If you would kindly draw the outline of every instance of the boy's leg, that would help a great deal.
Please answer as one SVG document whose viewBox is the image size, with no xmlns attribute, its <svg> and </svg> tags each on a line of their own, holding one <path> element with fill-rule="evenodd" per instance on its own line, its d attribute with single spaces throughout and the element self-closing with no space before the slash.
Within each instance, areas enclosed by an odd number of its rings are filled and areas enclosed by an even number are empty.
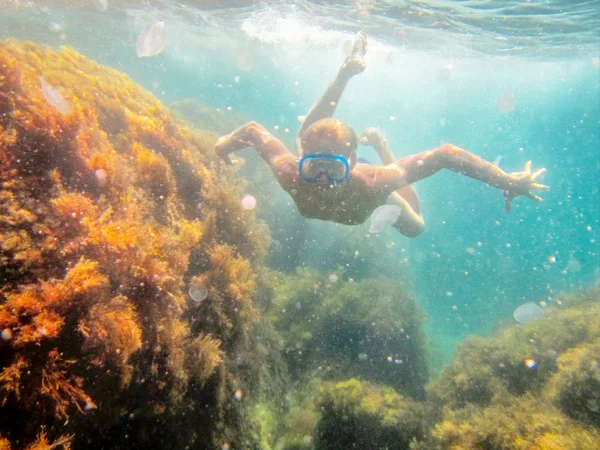
<svg viewBox="0 0 600 450">
<path fill-rule="evenodd" d="M 397 221 L 393 225 L 400 233 L 408 237 L 415 237 L 421 234 L 424 230 L 424 220 L 420 211 L 412 205 L 410 200 L 401 195 L 396 191 L 391 194 L 385 203 L 401 207 L 402 211 Z"/>
<path fill-rule="evenodd" d="M 325 92 L 309 111 L 303 124 L 296 137 L 296 150 L 301 157 L 302 153 L 300 142 L 302 135 L 312 124 L 319 120 L 332 117 L 338 104 L 342 94 L 347 84 L 352 77 L 364 71 L 366 66 L 364 57 L 367 49 L 367 36 L 361 31 L 355 37 L 351 55 L 347 57 L 334 80 L 329 86 Z"/>
</svg>

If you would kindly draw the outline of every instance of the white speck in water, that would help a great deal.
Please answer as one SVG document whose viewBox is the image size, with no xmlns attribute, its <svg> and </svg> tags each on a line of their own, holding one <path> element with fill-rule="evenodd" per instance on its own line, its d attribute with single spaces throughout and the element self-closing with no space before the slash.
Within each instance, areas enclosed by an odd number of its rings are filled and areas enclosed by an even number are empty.
<svg viewBox="0 0 600 450">
<path fill-rule="evenodd" d="M 240 76 L 235 76 L 233 80 L 234 80 L 235 83 L 239 83 L 241 79 Z"/>
<path fill-rule="evenodd" d="M 297 118 L 300 123 L 304 123 L 306 119 L 306 116 L 300 115 L 302 116 L 298 116 Z"/>
<path fill-rule="evenodd" d="M 97 10 L 100 11 L 106 11 L 108 8 L 108 0 L 93 0 L 93 3 Z"/>
<path fill-rule="evenodd" d="M 5 341 L 9 341 L 12 339 L 13 335 L 12 331 L 10 328 L 6 328 L 0 333 L 0 337 Z"/>
<path fill-rule="evenodd" d="M 164 22 L 159 20 L 155 20 L 144 29 L 137 40 L 136 51 L 138 57 L 150 57 L 158 55 L 163 52 L 166 46 L 167 38 L 166 26 Z"/>
<path fill-rule="evenodd" d="M 368 354 L 364 352 L 362 352 L 358 354 L 358 357 L 359 361 L 366 361 L 368 358 Z"/>
<path fill-rule="evenodd" d="M 238 388 L 234 391 L 234 398 L 237 400 L 241 400 L 243 396 L 243 392 L 242 389 Z"/>
<path fill-rule="evenodd" d="M 296 310 L 301 310 L 301 304 L 298 300 L 295 304 Z"/>
<path fill-rule="evenodd" d="M 54 22 L 49 22 L 48 25 L 49 30 L 56 33 L 59 33 L 63 31 L 65 27 L 64 23 Z"/>
<path fill-rule="evenodd" d="M 334 273 L 333 273 L 328 276 L 328 278 L 329 282 L 334 283 L 336 283 L 338 280 L 338 275 Z"/>
<path fill-rule="evenodd" d="M 242 206 L 245 210 L 253 210 L 256 206 L 257 202 L 255 198 L 251 195 L 248 195 L 244 196 L 241 202 Z"/>
<path fill-rule="evenodd" d="M 391 115 L 393 116 L 389 116 L 389 120 L 391 121 L 395 121 L 396 120 L 395 116 Z"/>
<path fill-rule="evenodd" d="M 99 187 L 104 188 L 108 183 L 108 176 L 106 170 L 102 169 L 98 169 L 96 170 L 95 171 L 95 176 Z"/>
<path fill-rule="evenodd" d="M 503 114 L 508 114 L 514 111 L 516 107 L 517 103 L 516 97 L 515 97 L 514 93 L 510 91 L 503 92 L 498 98 L 497 105 L 498 111 Z"/>
<path fill-rule="evenodd" d="M 530 369 L 535 369 L 537 365 L 536 361 L 534 359 L 530 358 L 526 358 L 524 361 L 525 366 Z"/>
<path fill-rule="evenodd" d="M 207 297 L 208 293 L 208 289 L 201 284 L 197 283 L 193 283 L 190 287 L 188 293 L 190 297 L 193 301 L 197 303 L 201 303 Z"/>
<path fill-rule="evenodd" d="M 369 230 L 370 233 L 379 233 L 383 231 L 388 227 L 394 224 L 398 219 L 402 211 L 400 207 L 396 205 L 382 205 L 376 209 L 373 213 L 371 217 L 371 224 Z"/>
<path fill-rule="evenodd" d="M 71 113 L 71 108 L 70 104 L 66 101 L 59 91 L 48 84 L 42 76 L 39 77 L 41 83 L 42 93 L 47 102 L 55 108 L 61 113 L 66 115 Z"/>
<path fill-rule="evenodd" d="M 526 323 L 544 316 L 544 309 L 540 305 L 533 303 L 527 303 L 520 306 L 513 311 L 513 316 L 516 321 L 520 323 Z"/>
</svg>

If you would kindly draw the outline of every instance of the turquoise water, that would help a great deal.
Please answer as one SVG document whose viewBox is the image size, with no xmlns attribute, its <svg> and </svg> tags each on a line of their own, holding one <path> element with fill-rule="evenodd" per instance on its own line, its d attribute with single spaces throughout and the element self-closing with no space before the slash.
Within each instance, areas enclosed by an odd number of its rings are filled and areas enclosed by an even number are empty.
<svg viewBox="0 0 600 450">
<path fill-rule="evenodd" d="M 533 160 L 533 169 L 548 168 L 543 182 L 551 187 L 540 204 L 521 197 L 515 201 L 512 212 L 506 215 L 501 191 L 451 172 L 441 172 L 416 184 L 427 229 L 421 236 L 409 240 L 391 228 L 380 235 L 368 235 L 368 224 L 350 227 L 302 218 L 288 196 L 275 183 L 261 184 L 268 175 L 261 160 L 248 149 L 241 153 L 247 163 L 239 171 L 248 183 L 247 192 L 258 199 L 257 214 L 270 226 L 273 242 L 267 259 L 271 268 L 288 273 L 307 265 L 327 274 L 336 271 L 355 281 L 381 274 L 406 282 L 427 314 L 426 329 L 433 356 L 433 373 L 450 359 L 457 344 L 470 335 L 490 335 L 499 325 L 514 322 L 512 313 L 517 306 L 530 301 L 555 304 L 558 294 L 593 286 L 600 278 L 600 51 L 598 2 L 532 2 L 481 3 L 470 7 L 468 2 L 440 2 L 437 6 L 394 2 L 349 4 L 291 3 L 268 5 L 244 1 L 239 9 L 212 4 L 179 6 L 161 1 L 146 5 L 123 2 L 101 14 L 86 2 L 72 9 L 34 7 L 5 10 L 0 22 L 0 38 L 13 37 L 58 46 L 65 43 L 88 57 L 128 74 L 168 106 L 181 99 L 195 99 L 241 122 L 255 119 L 292 148 L 299 121 L 333 78 L 357 29 L 365 29 L 369 37 L 366 71 L 351 81 L 335 115 L 359 132 L 370 126 L 383 131 L 397 159 L 450 142 L 492 162 L 500 157 L 500 168 L 508 172 L 521 170 L 527 161 Z M 152 58 L 138 59 L 134 44 L 144 25 L 153 17 L 165 20 L 169 36 L 165 52 Z M 505 115 L 497 109 L 498 97 L 509 90 L 517 100 L 515 110 Z M 361 146 L 359 154 L 377 164 L 374 151 Z M 239 64 L 240 51 L 250 60 L 251 67 Z M 439 72 L 451 65 L 448 79 L 440 79 Z M 372 259 L 360 256 L 367 247 Z"/>
</svg>

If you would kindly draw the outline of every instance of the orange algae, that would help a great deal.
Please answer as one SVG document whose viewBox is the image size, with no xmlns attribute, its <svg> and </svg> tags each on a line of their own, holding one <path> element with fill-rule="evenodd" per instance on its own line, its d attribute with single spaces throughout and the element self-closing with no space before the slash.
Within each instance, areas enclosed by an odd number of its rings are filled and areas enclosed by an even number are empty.
<svg viewBox="0 0 600 450">
<path fill-rule="evenodd" d="M 243 430 L 234 434 L 221 423 L 226 419 L 242 420 L 241 404 L 225 394 L 239 377 L 234 354 L 248 349 L 246 336 L 259 315 L 252 302 L 257 288 L 256 277 L 269 243 L 268 229 L 240 207 L 241 188 L 225 184 L 230 168 L 222 166 L 212 152 L 215 135 L 201 135 L 188 128 L 148 92 L 135 85 L 128 77 L 90 61 L 67 47 L 60 50 L 8 40 L 0 43 L 0 279 L 0 330 L 8 329 L 0 360 L 0 434 L 22 442 L 32 442 L 41 426 L 56 440 L 64 431 L 85 436 L 86 424 L 92 421 L 120 427 L 130 413 L 140 417 L 139 426 L 151 444 L 171 445 L 175 435 L 183 448 L 198 439 L 221 442 L 225 433 L 230 444 L 245 448 Z M 216 412 L 197 414 L 202 432 L 157 434 L 152 417 L 158 412 L 173 418 L 172 427 L 178 430 L 179 404 L 192 400 L 195 391 L 203 403 L 215 404 Z M 186 287 L 192 278 L 205 280 L 213 298 L 198 310 L 187 311 Z M 71 104 L 71 114 L 62 114 L 45 101 L 40 86 L 40 75 Z M 53 448 L 44 431 L 33 448 Z M 57 429 L 55 419 L 69 416 L 68 422 Z M 140 395 L 153 400 L 139 405 Z M 189 392 L 190 382 L 202 387 Z"/>
</svg>

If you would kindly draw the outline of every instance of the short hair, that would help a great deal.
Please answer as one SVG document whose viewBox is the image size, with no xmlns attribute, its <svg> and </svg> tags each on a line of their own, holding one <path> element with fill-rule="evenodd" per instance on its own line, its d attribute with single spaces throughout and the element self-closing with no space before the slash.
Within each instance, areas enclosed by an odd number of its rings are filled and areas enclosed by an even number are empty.
<svg viewBox="0 0 600 450">
<path fill-rule="evenodd" d="M 320 153 L 341 154 L 347 157 L 357 149 L 358 142 L 356 134 L 348 125 L 341 121 L 330 118 L 326 118 L 315 122 L 304 132 L 301 138 L 301 143 L 302 151 L 304 155 L 311 153 Z"/>
</svg>

